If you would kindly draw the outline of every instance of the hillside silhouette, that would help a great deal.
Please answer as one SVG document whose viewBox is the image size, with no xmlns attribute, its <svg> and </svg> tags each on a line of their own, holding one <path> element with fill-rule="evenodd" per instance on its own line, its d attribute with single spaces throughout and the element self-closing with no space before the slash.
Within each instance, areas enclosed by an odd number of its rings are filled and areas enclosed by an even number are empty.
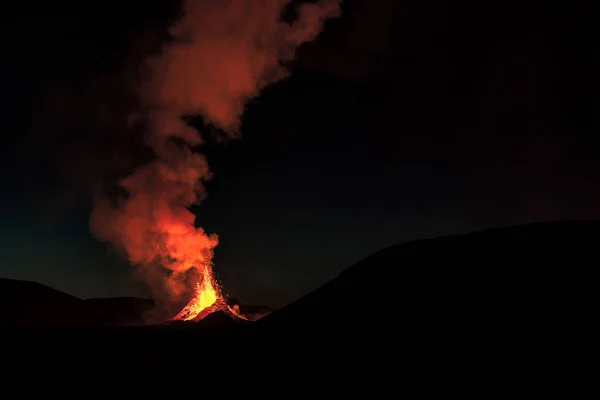
<svg viewBox="0 0 600 400">
<path fill-rule="evenodd" d="M 0 327 L 27 328 L 89 327 L 94 327 L 139 324 L 144 324 L 144 314 L 154 307 L 154 300 L 131 297 L 81 299 L 39 283 L 19 280 L 0 278 Z"/>
<path fill-rule="evenodd" d="M 120 297 L 81 299 L 39 283 L 27 281 L 0 278 L 0 327 L 33 329 L 42 328 L 90 328 L 147 325 L 157 322 L 155 303 L 152 299 L 132 297 Z M 270 307 L 243 304 L 235 299 L 228 299 L 229 305 L 236 305 L 243 314 L 248 315 L 251 320 L 267 315 L 273 311 Z M 230 318 L 225 318 L 221 316 L 213 316 L 201 325 L 211 328 L 228 326 Z M 190 328 L 189 324 L 181 324 L 172 326 Z"/>
<path fill-rule="evenodd" d="M 271 354 L 277 364 L 284 364 L 290 359 L 301 363 L 316 359 L 351 368 L 381 369 L 382 357 L 391 362 L 406 360 L 415 370 L 433 367 L 429 360 L 435 360 L 435 367 L 444 369 L 447 373 L 470 363 L 468 374 L 480 374 L 470 368 L 504 368 L 508 362 L 515 371 L 531 367 L 530 374 L 563 371 L 571 364 L 569 375 L 578 369 L 570 358 L 589 351 L 595 312 L 598 261 L 597 242 L 600 232 L 600 223 L 593 221 L 558 221 L 506 227 L 452 236 L 417 241 L 399 245 L 377 252 L 343 271 L 338 277 L 293 303 L 251 325 L 252 338 L 260 338 L 259 354 Z"/>
<path fill-rule="evenodd" d="M 434 318 L 453 319 L 479 319 L 494 314 L 494 318 L 509 318 L 524 317 L 529 311 L 533 315 L 548 313 L 555 315 L 564 310 L 564 306 L 579 301 L 579 307 L 586 307 L 584 297 L 592 294 L 582 289 L 589 288 L 597 267 L 597 242 L 600 232 L 600 222 L 576 221 L 560 221 L 505 227 L 452 236 L 422 240 L 398 245 L 379 251 L 343 271 L 338 277 L 317 290 L 261 320 L 260 324 L 275 328 L 280 326 L 295 330 L 318 323 L 333 330 L 350 327 L 354 321 L 366 318 L 381 320 L 411 317 L 423 321 Z"/>
<path fill-rule="evenodd" d="M 526 359 L 543 369 L 564 367 L 558 361 L 584 350 L 589 346 L 594 315 L 598 256 L 596 243 L 600 233 L 600 222 L 564 221 L 515 226 L 401 244 L 375 253 L 343 271 L 338 277 L 300 299 L 255 322 L 240 324 L 223 323 L 224 314 L 205 319 L 227 327 L 220 329 L 190 329 L 191 325 L 112 327 L 93 329 L 30 330 L 27 334 L 44 332 L 36 347 L 49 352 L 52 343 L 70 338 L 97 344 L 94 348 L 80 352 L 76 357 L 83 362 L 107 358 L 114 360 L 124 356 L 131 363 L 159 359 L 177 365 L 191 363 L 195 356 L 236 363 L 239 368 L 251 368 L 258 358 L 280 368 L 304 362 L 319 362 L 322 366 L 343 365 L 347 368 L 383 368 L 381 359 L 410 362 L 414 371 L 432 367 L 431 360 L 435 360 L 436 368 L 457 369 L 467 362 L 474 371 L 484 367 L 499 368 L 509 362 L 514 369 L 526 368 L 517 361 Z M 79 307 L 84 301 L 32 284 L 44 296 L 68 307 Z M 59 351 L 69 351 L 68 345 Z"/>
</svg>

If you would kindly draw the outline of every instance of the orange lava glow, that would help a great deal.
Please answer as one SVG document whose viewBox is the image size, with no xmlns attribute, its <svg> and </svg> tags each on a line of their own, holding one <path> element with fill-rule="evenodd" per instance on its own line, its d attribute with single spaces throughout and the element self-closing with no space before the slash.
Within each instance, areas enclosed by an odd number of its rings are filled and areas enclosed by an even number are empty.
<svg viewBox="0 0 600 400">
<path fill-rule="evenodd" d="M 231 306 L 227 305 L 228 311 L 230 312 L 237 317 L 242 319 L 246 320 L 249 318 L 247 318 L 240 312 L 239 307 L 240 306 L 229 307 Z"/>
<path fill-rule="evenodd" d="M 191 299 L 188 303 L 172 320 L 193 321 L 198 321 L 202 319 L 212 312 L 223 311 L 241 319 L 248 320 L 240 311 L 238 306 L 231 307 L 226 302 L 221 293 L 220 287 L 215 280 L 211 268 L 207 267 L 201 281 L 197 283 Z"/>
<path fill-rule="evenodd" d="M 282 21 L 282 14 L 292 2 L 288 0 L 241 1 L 235 0 L 182 0 L 182 16 L 168 28 L 172 40 L 167 41 L 158 53 L 143 62 L 144 77 L 135 89 L 139 108 L 133 110 L 126 123 L 136 132 L 140 129 L 146 130 L 144 143 L 152 146 L 154 160 L 141 165 L 118 183 L 126 194 L 117 201 L 103 192 L 104 185 L 95 185 L 93 208 L 89 223 L 91 231 L 97 239 L 123 250 L 153 293 L 166 301 L 176 301 L 193 289 L 190 301 L 173 319 L 187 321 L 198 321 L 213 312 L 220 311 L 233 318 L 245 319 L 238 306 L 229 306 L 212 271 L 213 250 L 219 243 L 218 236 L 196 226 L 196 215 L 189 209 L 199 205 L 206 195 L 204 183 L 212 177 L 206 157 L 194 150 L 204 141 L 204 135 L 186 122 L 185 116 L 202 116 L 205 123 L 215 127 L 219 138 L 236 139 L 241 135 L 241 120 L 248 101 L 257 97 L 262 89 L 288 76 L 287 62 L 292 60 L 299 45 L 316 39 L 327 19 L 341 15 L 340 0 L 324 0 L 298 5 L 295 21 Z M 119 154 L 116 165 L 120 166 L 125 159 Z"/>
<path fill-rule="evenodd" d="M 196 319 L 201 312 L 215 304 L 218 298 L 218 290 L 214 287 L 216 286 L 210 277 L 206 278 L 203 278 L 202 282 L 197 283 L 192 299 L 189 302 L 174 318 L 174 320 L 179 320 L 190 321 Z"/>
</svg>

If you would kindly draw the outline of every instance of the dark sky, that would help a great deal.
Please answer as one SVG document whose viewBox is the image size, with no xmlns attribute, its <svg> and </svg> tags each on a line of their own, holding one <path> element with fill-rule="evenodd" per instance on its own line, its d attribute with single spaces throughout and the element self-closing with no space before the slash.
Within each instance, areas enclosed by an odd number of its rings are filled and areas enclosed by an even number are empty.
<svg viewBox="0 0 600 400">
<path fill-rule="evenodd" d="M 227 293 L 247 302 L 279 306 L 315 288 L 370 253 L 400 242 L 507 224 L 550 219 L 598 218 L 600 205 L 599 64 L 597 36 L 592 30 L 597 14 L 565 4 L 556 9 L 513 2 L 460 1 L 345 0 L 342 17 L 328 22 L 318 40 L 299 49 L 290 78 L 267 89 L 249 105 L 243 118 L 242 139 L 205 147 L 215 178 L 207 184 L 208 198 L 194 210 L 202 227 L 221 236 L 215 255 L 215 268 Z M 38 281 L 82 297 L 142 294 L 145 290 L 132 279 L 130 266 L 92 236 L 88 228 L 89 207 L 82 188 L 115 154 L 141 158 L 121 137 L 113 147 L 89 139 L 99 127 L 84 123 L 74 136 L 53 135 L 60 129 L 52 126 L 40 130 L 52 108 L 42 101 L 66 86 L 79 88 L 119 70 L 124 61 L 137 57 L 124 43 L 136 43 L 140 54 L 157 42 L 172 10 L 167 6 L 113 5 L 110 1 L 99 8 L 48 8 L 30 16 L 20 9 L 4 17 L 2 134 L 3 140 L 3 179 L 0 276 Z M 121 102 L 119 85 L 94 85 L 94 96 Z M 376 275 L 366 284 L 378 284 Z"/>
</svg>

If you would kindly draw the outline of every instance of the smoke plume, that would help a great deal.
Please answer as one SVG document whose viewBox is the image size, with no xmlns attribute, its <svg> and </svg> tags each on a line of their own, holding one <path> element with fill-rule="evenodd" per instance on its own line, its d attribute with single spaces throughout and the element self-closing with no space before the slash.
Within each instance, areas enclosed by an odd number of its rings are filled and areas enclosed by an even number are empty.
<svg viewBox="0 0 600 400">
<path fill-rule="evenodd" d="M 183 17 L 169 28 L 172 39 L 164 45 L 159 55 L 149 59 L 144 67 L 147 75 L 138 91 L 141 107 L 128 119 L 131 125 L 142 125 L 147 129 L 146 142 L 154 151 L 154 160 L 138 168 L 119 184 L 126 193 L 118 202 L 97 192 L 90 220 L 91 231 L 97 238 L 124 250 L 132 264 L 138 267 L 157 296 L 166 295 L 175 300 L 189 289 L 194 274 L 210 273 L 213 248 L 218 245 L 218 237 L 195 226 L 195 216 L 187 208 L 200 202 L 205 197 L 203 182 L 211 178 L 211 174 L 204 155 L 192 151 L 194 147 L 202 143 L 202 135 L 183 121 L 185 116 L 202 115 L 204 121 L 218 128 L 231 138 L 239 137 L 241 118 L 248 100 L 257 96 L 262 88 L 285 77 L 286 71 L 282 63 L 294 57 L 295 49 L 302 43 L 312 40 L 319 34 L 326 19 L 340 14 L 339 0 L 324 0 L 300 5 L 296 10 L 297 18 L 290 22 L 281 20 L 282 13 L 290 4 L 290 0 L 185 0 Z"/>
</svg>

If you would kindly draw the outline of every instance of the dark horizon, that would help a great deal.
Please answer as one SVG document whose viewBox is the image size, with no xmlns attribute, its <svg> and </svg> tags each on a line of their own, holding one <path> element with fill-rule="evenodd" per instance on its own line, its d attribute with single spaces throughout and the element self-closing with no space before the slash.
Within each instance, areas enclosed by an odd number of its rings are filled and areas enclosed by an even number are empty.
<svg viewBox="0 0 600 400">
<path fill-rule="evenodd" d="M 600 66 L 591 11 L 570 6 L 556 7 L 505 3 L 493 5 L 470 1 L 458 5 L 443 1 L 344 0 L 341 17 L 328 20 L 317 40 L 301 46 L 289 67 L 291 76 L 262 90 L 261 95 L 251 101 L 242 118 L 241 139 L 209 142 L 202 148 L 214 176 L 206 185 L 207 197 L 194 211 L 198 225 L 220 236 L 215 252 L 215 269 L 226 293 L 244 302 L 278 308 L 322 285 L 347 267 L 377 251 L 402 242 L 537 221 L 573 219 L 600 220 L 600 192 L 598 71 Z M 128 162 L 144 163 L 146 155 L 136 141 L 115 134 L 105 135 L 90 111 L 71 136 L 58 136 L 61 126 L 40 130 L 46 122 L 39 113 L 43 98 L 60 99 L 76 113 L 95 109 L 92 99 L 127 107 L 120 88 L 98 84 L 100 78 L 118 72 L 125 59 L 136 59 L 127 46 L 133 40 L 139 53 L 154 45 L 168 21 L 169 6 L 149 5 L 145 16 L 133 3 L 114 14 L 107 3 L 102 10 L 48 10 L 38 15 L 15 14 L 7 18 L 5 35 L 10 40 L 1 66 L 5 72 L 3 170 L 1 277 L 33 280 L 81 298 L 147 294 L 143 284 L 136 283 L 127 262 L 89 232 L 90 181 L 106 173 L 105 165 L 126 158 Z M 25 33 L 16 30 L 25 19 L 29 22 Z"/>
</svg>

